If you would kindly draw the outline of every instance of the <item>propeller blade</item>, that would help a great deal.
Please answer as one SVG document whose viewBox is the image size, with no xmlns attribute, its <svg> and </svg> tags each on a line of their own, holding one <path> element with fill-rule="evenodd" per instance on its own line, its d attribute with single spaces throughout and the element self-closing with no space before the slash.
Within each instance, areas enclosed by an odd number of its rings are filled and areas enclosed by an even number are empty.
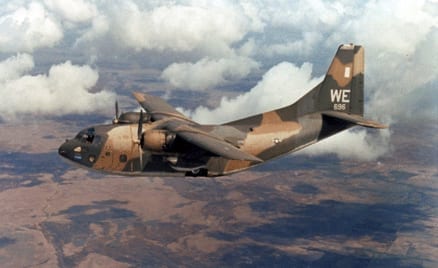
<svg viewBox="0 0 438 268">
<path fill-rule="evenodd" d="M 115 106 L 115 117 L 118 121 L 119 117 L 119 109 L 118 102 L 116 99 Z"/>
<path fill-rule="evenodd" d="M 140 167 L 140 171 L 143 171 L 143 150 L 141 145 L 138 146 L 139 150 L 139 155 Z"/>
<path fill-rule="evenodd" d="M 140 168 L 142 171 L 143 167 L 143 137 L 142 133 L 143 129 L 143 110 L 141 110 L 138 124 L 138 129 L 137 136 L 139 152 Z"/>
<path fill-rule="evenodd" d="M 113 124 L 118 124 L 119 122 L 119 111 L 118 102 L 116 99 L 115 104 L 115 118 L 113 120 Z"/>
<path fill-rule="evenodd" d="M 137 137 L 139 141 L 141 141 L 142 135 L 143 128 L 142 130 L 144 117 L 143 113 L 143 109 L 142 111 L 141 109 L 140 114 L 138 125 L 138 130 Z"/>
</svg>

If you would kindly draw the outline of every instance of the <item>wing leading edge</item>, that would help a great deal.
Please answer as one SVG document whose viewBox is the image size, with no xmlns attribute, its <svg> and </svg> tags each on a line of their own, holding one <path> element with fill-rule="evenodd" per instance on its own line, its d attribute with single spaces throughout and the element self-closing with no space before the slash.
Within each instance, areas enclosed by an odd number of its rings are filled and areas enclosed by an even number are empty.
<svg viewBox="0 0 438 268">
<path fill-rule="evenodd" d="M 158 97 L 138 92 L 134 92 L 133 94 L 135 98 L 144 109 L 150 114 L 151 118 L 155 121 L 163 119 L 169 117 L 173 117 L 192 122 L 192 121 L 169 104 L 162 99 Z"/>
</svg>

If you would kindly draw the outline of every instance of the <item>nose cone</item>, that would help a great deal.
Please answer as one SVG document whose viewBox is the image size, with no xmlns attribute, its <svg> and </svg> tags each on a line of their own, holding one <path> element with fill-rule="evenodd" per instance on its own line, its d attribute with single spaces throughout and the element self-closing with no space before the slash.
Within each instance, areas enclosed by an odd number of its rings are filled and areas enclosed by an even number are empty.
<svg viewBox="0 0 438 268">
<path fill-rule="evenodd" d="M 95 151 L 93 147 L 88 144 L 83 143 L 75 139 L 71 140 L 68 140 L 61 145 L 58 150 L 59 155 L 68 160 L 80 165 L 88 167 L 92 167 L 96 160 L 96 156 L 98 155 Z"/>
<path fill-rule="evenodd" d="M 63 143 L 61 146 L 60 146 L 58 150 L 58 154 L 64 157 L 67 155 L 67 150 L 66 146 L 67 148 L 66 143 L 68 142 Z"/>
<path fill-rule="evenodd" d="M 58 151 L 59 155 L 69 160 L 79 164 L 83 164 L 84 154 L 87 150 L 82 144 L 75 140 L 68 140 L 62 144 L 59 148 Z"/>
<path fill-rule="evenodd" d="M 67 141 L 62 144 L 59 148 L 58 151 L 59 155 L 60 155 L 63 157 L 73 161 L 73 147 L 72 142 L 67 140 Z"/>
</svg>

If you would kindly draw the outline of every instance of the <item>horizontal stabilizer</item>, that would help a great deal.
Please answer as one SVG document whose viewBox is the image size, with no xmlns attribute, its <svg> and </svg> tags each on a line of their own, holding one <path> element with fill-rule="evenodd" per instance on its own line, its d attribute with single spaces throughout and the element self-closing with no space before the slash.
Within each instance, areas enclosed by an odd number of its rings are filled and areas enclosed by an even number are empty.
<svg viewBox="0 0 438 268">
<path fill-rule="evenodd" d="M 349 114 L 340 112 L 332 111 L 321 112 L 323 113 L 321 114 L 326 115 L 326 116 L 339 119 L 351 123 L 365 127 L 371 128 L 384 129 L 389 127 L 387 126 L 371 120 L 366 119 L 363 117 L 359 115 Z"/>
</svg>

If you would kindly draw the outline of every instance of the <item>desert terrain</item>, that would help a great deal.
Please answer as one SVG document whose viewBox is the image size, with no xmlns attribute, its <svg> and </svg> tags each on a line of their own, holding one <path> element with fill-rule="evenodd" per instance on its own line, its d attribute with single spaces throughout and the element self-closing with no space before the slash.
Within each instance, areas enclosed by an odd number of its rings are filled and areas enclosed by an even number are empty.
<svg viewBox="0 0 438 268">
<path fill-rule="evenodd" d="M 342 160 L 330 155 L 314 157 L 303 155 L 291 155 L 241 173 L 219 178 L 186 178 L 124 177 L 101 174 L 71 166 L 57 156 L 57 145 L 80 129 L 83 122 L 70 123 L 59 120 L 43 120 L 27 124 L 1 123 L 0 152 L 0 262 L 4 267 L 121 267 L 177 266 L 198 267 L 225 266 L 364 267 L 436 267 L 438 260 L 437 162 L 437 124 L 400 125 L 392 126 L 391 152 L 377 161 Z"/>
</svg>

